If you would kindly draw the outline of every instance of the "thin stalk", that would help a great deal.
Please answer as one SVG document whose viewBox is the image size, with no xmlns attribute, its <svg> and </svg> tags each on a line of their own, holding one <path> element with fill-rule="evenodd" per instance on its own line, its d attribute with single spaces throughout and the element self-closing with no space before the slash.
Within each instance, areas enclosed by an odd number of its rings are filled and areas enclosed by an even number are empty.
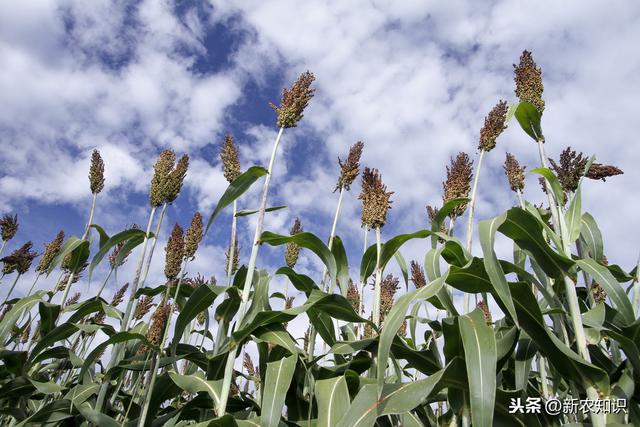
<svg viewBox="0 0 640 427">
<path fill-rule="evenodd" d="M 93 193 L 92 197 L 92 201 L 88 223 L 86 224 L 84 232 L 81 240 L 83 240 L 87 238 L 92 223 L 95 210 L 97 195 L 97 193 Z"/>
<path fill-rule="evenodd" d="M 336 234 L 336 229 L 344 193 L 344 187 L 341 187 L 332 225 L 332 227 L 328 243 L 328 249 L 331 250 L 334 238 Z M 325 267 L 322 276 L 321 282 L 326 292 L 326 286 L 324 286 L 325 280 L 328 273 L 326 266 Z M 332 282 L 330 286 L 331 286 L 330 293 L 332 293 L 335 286 L 335 283 Z M 343 286 L 347 286 L 344 283 Z"/>
<path fill-rule="evenodd" d="M 633 286 L 634 294 L 634 300 L 633 304 L 635 312 L 636 318 L 640 313 L 640 256 L 639 256 L 637 265 L 636 269 L 636 273 L 635 282 Z"/>
<path fill-rule="evenodd" d="M 6 240 L 2 240 L 2 242 L 0 246 L 0 255 L 2 254 L 7 242 Z"/>
<path fill-rule="evenodd" d="M 9 300 L 12 293 L 19 279 L 22 275 L 23 274 L 17 274 L 9 291 L 2 305 L 5 305 L 8 300 Z"/>
<path fill-rule="evenodd" d="M 525 209 L 525 204 L 523 199 L 522 192 L 518 189 L 516 192 L 520 208 L 523 209 Z"/>
<path fill-rule="evenodd" d="M 468 205 L 469 212 L 468 213 L 466 243 L 466 248 L 469 253 L 471 252 L 473 232 L 473 224 L 475 208 L 475 205 L 477 197 L 477 191 L 482 163 L 485 154 L 485 150 L 480 150 L 477 162 L 476 170 L 474 176 L 472 188 L 470 198 Z M 467 308 L 464 309 L 467 311 Z"/>
<path fill-rule="evenodd" d="M 28 292 L 26 295 L 27 296 L 31 295 L 31 294 L 37 283 L 39 279 L 42 274 L 43 273 L 38 273 L 38 274 L 35 279 Z"/>
<path fill-rule="evenodd" d="M 237 219 L 236 215 L 237 211 L 237 201 L 235 199 L 233 205 L 233 211 L 231 229 L 231 237 L 229 249 L 229 257 L 227 267 L 227 287 L 231 287 L 232 279 L 233 262 L 237 230 Z M 219 352 L 223 336 L 226 335 L 226 329 L 224 326 L 224 319 L 222 319 L 218 324 L 216 338 L 214 345 L 214 353 L 216 356 Z M 225 293 L 225 301 L 227 297 Z M 204 336 L 203 341 L 204 343 Z"/>
<path fill-rule="evenodd" d="M 358 314 L 362 317 L 364 317 L 364 287 L 365 285 L 363 281 L 360 282 L 359 291 L 360 297 Z M 363 256 L 365 252 L 366 254 L 369 228 L 365 227 L 364 230 L 364 239 Z M 359 330 L 359 335 L 361 339 L 364 337 L 364 325 L 360 325 Z"/>
<path fill-rule="evenodd" d="M 560 227 L 560 222 L 558 216 L 558 207 L 556 202 L 553 193 L 549 184 L 546 180 L 544 180 L 545 184 L 546 192 L 554 226 L 559 235 L 561 234 Z M 541 164 L 544 168 L 549 168 L 546 158 L 543 141 L 539 139 L 538 144 L 539 153 Z"/>
<path fill-rule="evenodd" d="M 138 426 L 143 427 L 148 413 L 151 394 L 157 377 L 158 372 L 157 365 L 159 354 L 154 352 L 154 353 L 151 365 L 151 376 L 145 391 L 144 394 L 144 404 L 141 415 L 139 419 Z M 168 314 L 166 323 L 159 347 L 161 352 L 164 347 L 169 332 L 173 310 L 172 306 Z M 177 300 L 182 282 L 189 260 L 187 258 L 183 263 L 179 277 L 174 298 L 174 303 L 177 303 Z M 167 291 L 165 294 L 164 302 L 167 303 L 169 296 L 169 287 L 167 287 Z M 177 361 L 174 365 L 175 372 L 178 372 Z"/>
<path fill-rule="evenodd" d="M 156 210 L 155 205 L 151 210 L 149 217 L 142 249 L 139 259 L 127 306 L 121 325 L 121 332 L 126 331 L 128 325 L 133 312 L 133 306 L 136 299 L 136 294 L 140 280 L 143 264 L 145 257 L 149 239 L 149 235 Z M 96 403 L 95 408 L 96 412 L 100 412 L 102 408 L 108 387 L 108 382 L 106 377 L 101 386 Z M 122 344 L 115 344 L 109 363 L 105 372 L 108 372 L 117 363 L 120 358 L 120 353 L 122 348 Z"/>
<path fill-rule="evenodd" d="M 259 240 L 262 233 L 269 185 L 277 150 L 284 128 L 280 128 L 274 144 L 263 188 L 257 223 L 255 231 L 252 249 L 243 290 L 241 302 L 238 312 L 237 325 L 241 324 L 246 312 L 258 253 L 259 245 Z M 237 348 L 230 350 L 228 355 L 222 387 L 220 400 L 216 410 L 218 416 L 224 415 L 229 395 L 229 391 L 237 352 Z"/>
<path fill-rule="evenodd" d="M 380 228 L 379 225 L 376 229 L 376 246 L 377 248 L 376 265 L 375 269 L 376 273 L 374 287 L 374 293 L 373 312 L 372 316 L 373 322 L 376 326 L 380 327 L 380 309 L 381 289 L 382 271 L 380 263 L 381 261 L 381 253 L 382 249 Z"/>
<path fill-rule="evenodd" d="M 450 217 L 449 226 L 449 228 L 447 234 L 451 236 L 455 235 L 454 234 L 454 229 L 456 218 L 454 217 Z"/>
</svg>

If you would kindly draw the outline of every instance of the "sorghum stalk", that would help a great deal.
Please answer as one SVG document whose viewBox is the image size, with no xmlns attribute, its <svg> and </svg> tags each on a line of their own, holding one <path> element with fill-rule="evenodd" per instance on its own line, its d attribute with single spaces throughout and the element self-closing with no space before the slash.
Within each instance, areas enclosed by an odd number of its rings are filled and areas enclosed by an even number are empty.
<svg viewBox="0 0 640 427">
<path fill-rule="evenodd" d="M 467 232 L 466 248 L 469 253 L 471 253 L 474 215 L 477 190 L 482 163 L 485 152 L 485 150 L 480 150 L 477 162 L 476 170 L 474 175 L 470 198 L 467 228 L 466 232 Z M 470 294 L 465 291 L 463 298 L 463 310 L 465 313 L 469 312 L 469 306 Z"/>
<path fill-rule="evenodd" d="M 231 286 L 233 271 L 234 259 L 237 230 L 237 219 L 236 215 L 237 211 L 237 201 L 234 199 L 233 206 L 233 211 L 231 229 L 231 237 L 229 249 L 229 254 L 227 266 L 227 286 Z M 214 345 L 214 354 L 218 354 L 223 335 L 227 332 L 224 326 L 224 320 L 222 319 L 218 324 L 216 338 Z M 203 339 L 204 341 L 204 334 Z"/>
<path fill-rule="evenodd" d="M 21 274 L 17 274 L 15 278 L 3 303 L 1 304 L 4 305 L 5 305 L 8 300 L 9 300 L 12 293 L 18 281 L 22 275 Z"/>
<path fill-rule="evenodd" d="M 238 325 L 242 324 L 247 307 L 259 248 L 259 241 L 263 228 L 269 184 L 277 151 L 284 130 L 284 126 L 280 128 L 274 143 L 263 187 L 258 216 L 250 258 L 248 266 L 237 319 L 235 324 Z M 224 415 L 229 394 L 229 392 L 237 351 L 237 347 L 230 350 L 227 360 L 219 404 L 216 410 L 218 416 Z"/>
<path fill-rule="evenodd" d="M 0 257 L 6 245 L 6 241 L 4 240 L 2 240 L 2 243 L 0 245 Z"/>
<path fill-rule="evenodd" d="M 365 283 L 361 280 L 359 287 L 360 298 L 358 315 L 362 316 L 364 312 L 364 289 Z M 363 256 L 365 252 L 366 254 L 367 246 L 368 234 L 369 230 L 365 226 L 364 231 L 364 239 Z M 359 333 L 361 339 L 364 338 L 364 325 L 361 325 Z"/>
<path fill-rule="evenodd" d="M 151 394 L 154 387 L 158 372 L 157 365 L 159 355 L 154 352 L 151 364 L 151 376 L 145 391 L 144 394 L 144 404 L 138 424 L 139 427 L 144 427 L 146 418 L 148 413 Z M 175 294 L 174 301 L 177 301 L 180 289 L 189 260 L 188 258 L 184 260 L 179 276 Z M 166 338 L 167 338 L 169 331 L 173 309 L 168 312 L 168 316 L 159 347 L 161 352 L 164 346 Z M 169 287 L 165 295 L 165 301 L 168 302 Z M 174 369 L 178 372 L 177 361 L 174 365 Z"/>
<path fill-rule="evenodd" d="M 331 250 L 336 231 L 337 224 L 345 190 L 343 186 L 340 189 L 338 201 L 335 212 L 328 244 L 328 249 Z M 325 267 L 322 275 L 321 284 L 324 285 L 325 280 L 328 273 L 326 266 Z M 333 293 L 335 288 L 335 284 L 333 281 L 330 285 L 329 293 Z M 326 286 L 324 286 L 325 290 L 326 292 Z M 346 287 L 346 284 L 342 285 Z"/>
<path fill-rule="evenodd" d="M 373 323 L 380 328 L 380 309 L 381 287 L 382 271 L 380 263 L 381 259 L 381 253 L 382 249 L 380 227 L 376 227 L 376 264 L 375 271 L 376 273 L 374 287 L 373 319 Z"/>
<path fill-rule="evenodd" d="M 635 282 L 633 287 L 634 293 L 634 307 L 636 318 L 640 313 L 640 256 L 639 256 L 637 265 L 636 269 L 636 273 Z"/>
<path fill-rule="evenodd" d="M 142 246 L 142 250 L 139 258 L 131 290 L 130 296 L 121 325 L 121 332 L 125 332 L 133 311 L 133 306 L 136 300 L 136 294 L 140 280 L 141 273 L 149 239 L 149 235 L 156 210 L 156 206 L 152 206 L 147 225 L 145 235 Z M 100 412 L 105 399 L 108 386 L 108 381 L 103 381 L 98 396 L 95 407 L 96 411 Z M 116 344 L 113 350 L 107 369 L 108 372 L 119 361 L 122 345 Z"/>
</svg>

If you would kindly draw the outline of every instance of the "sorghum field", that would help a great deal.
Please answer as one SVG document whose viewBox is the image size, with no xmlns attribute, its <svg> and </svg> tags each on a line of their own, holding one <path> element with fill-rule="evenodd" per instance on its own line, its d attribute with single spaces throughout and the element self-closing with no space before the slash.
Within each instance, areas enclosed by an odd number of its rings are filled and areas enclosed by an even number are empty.
<svg viewBox="0 0 640 427">
<path fill-rule="evenodd" d="M 269 204 L 269 189 L 280 184 L 271 178 L 282 134 L 297 126 L 314 95 L 314 75 L 306 71 L 283 93 L 279 105 L 272 105 L 278 132 L 267 167 L 255 165 L 242 170 L 233 137 L 229 134 L 219 146 L 228 186 L 213 212 L 195 213 L 190 224 L 174 225 L 165 248 L 155 246 L 168 204 L 180 204 L 180 192 L 190 161 L 168 150 L 159 154 L 150 180 L 148 224 L 107 231 L 93 220 L 104 182 L 105 165 L 98 151 L 93 152 L 86 197 L 91 203 L 83 236 L 67 235 L 62 230 L 39 252 L 40 243 L 20 242 L 20 212 L 2 216 L 0 351 L 0 423 L 7 426 L 40 425 L 152 426 L 463 426 L 640 425 L 640 323 L 638 316 L 640 289 L 638 268 L 629 271 L 607 258 L 595 218 L 581 209 L 581 198 L 588 194 L 589 180 L 606 179 L 623 172 L 568 147 L 557 161 L 546 157 L 545 146 L 557 142 L 544 139 L 543 73 L 527 50 L 514 67 L 515 99 L 498 102 L 487 115 L 479 133 L 476 159 L 460 152 L 443 171 L 442 207 L 426 206 L 425 228 L 380 241 L 393 196 L 374 165 L 359 165 L 366 143 L 356 142 L 336 167 L 336 212 L 330 236 L 309 234 L 297 220 L 287 236 L 263 230 L 263 218 L 277 208 Z M 513 208 L 472 225 L 475 200 L 484 189 L 480 178 L 483 158 L 490 155 L 506 126 L 519 126 L 530 138 L 530 149 L 539 151 L 540 165 L 521 166 L 513 155 L 506 154 L 504 183 L 513 190 Z M 212 226 L 229 229 L 226 276 L 216 280 L 185 274 Z M 363 241 L 348 243 L 363 248 L 361 259 L 346 259 L 345 243 L 335 234 L 343 198 L 356 196 L 362 203 Z M 274 272 L 261 269 L 259 251 L 265 245 L 283 247 L 285 264 Z M 295 272 L 299 251 L 307 251 L 324 263 L 324 273 L 313 277 Z M 103 289 L 124 263 L 136 263 L 135 274 L 114 294 Z M 237 218 L 248 214 L 257 218 L 253 243 L 237 241 Z M 237 203 L 251 186 L 262 186 L 259 210 L 239 211 Z M 498 259 L 493 248 L 497 232 L 512 241 L 513 258 Z M 164 257 L 164 284 L 147 283 L 152 257 Z M 402 244 L 417 239 L 425 246 L 423 259 L 404 260 Z M 74 288 L 81 275 L 104 284 L 95 296 Z M 30 269 L 38 273 L 29 293 L 20 297 L 13 292 Z M 308 321 L 304 336 L 293 336 L 290 322 L 300 316 Z M 526 194 L 546 192 L 547 202 L 539 207 L 528 202 Z M 540 188 L 524 188 L 524 173 L 540 175 Z M 285 293 L 270 288 L 270 280 L 277 275 L 288 282 Z M 399 266 L 401 278 L 384 272 L 389 263 Z M 220 223 L 219 212 L 232 212 L 232 224 Z M 239 259 L 239 246 L 251 248 L 249 259 Z M 462 306 L 454 304 L 453 291 L 465 293 Z M 481 253 L 471 254 L 472 238 L 481 242 Z M 294 299 L 287 293 L 294 289 L 307 297 Z M 371 293 L 373 304 L 363 304 L 363 293 Z M 434 316 L 437 307 L 447 316 Z"/>
</svg>

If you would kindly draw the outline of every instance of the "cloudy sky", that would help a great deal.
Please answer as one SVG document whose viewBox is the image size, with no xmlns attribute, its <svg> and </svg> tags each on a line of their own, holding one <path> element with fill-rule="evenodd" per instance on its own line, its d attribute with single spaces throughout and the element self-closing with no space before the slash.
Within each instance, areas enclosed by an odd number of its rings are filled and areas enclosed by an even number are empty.
<svg viewBox="0 0 640 427">
<path fill-rule="evenodd" d="M 31 239 L 38 249 L 62 228 L 69 234 L 81 234 L 91 202 L 87 175 L 91 150 L 99 149 L 106 163 L 106 188 L 99 198 L 94 220 L 112 234 L 133 223 L 146 224 L 151 168 L 159 152 L 167 148 L 192 156 L 185 189 L 167 214 L 162 237 L 175 221 L 186 227 L 196 209 L 208 216 L 226 187 L 217 153 L 224 134 L 231 131 L 239 144 L 242 165 L 266 164 L 277 129 L 269 101 L 278 102 L 281 90 L 307 69 L 315 73 L 317 91 L 299 127 L 285 132 L 272 183 L 270 205 L 288 205 L 288 209 L 268 214 L 266 229 L 284 233 L 298 215 L 306 230 L 327 238 L 337 198 L 333 190 L 338 171 L 337 162 L 358 139 L 366 142 L 362 164 L 378 168 L 393 195 L 393 206 L 382 238 L 427 227 L 425 204 L 441 204 L 441 184 L 449 158 L 462 150 L 474 158 L 484 116 L 499 99 L 515 102 L 512 66 L 525 48 L 532 51 L 544 74 L 546 108 L 543 120 L 547 153 L 555 159 L 566 145 L 624 169 L 625 175 L 603 182 L 588 181 L 583 198 L 584 208 L 596 217 L 605 236 L 605 253 L 628 270 L 634 265 L 640 246 L 640 225 L 637 219 L 640 152 L 636 145 L 640 106 L 639 4 L 627 1 L 469 2 L 295 1 L 41 1 L 4 2 L 0 16 L 0 213 L 19 213 L 21 229 L 9 250 Z M 492 218 L 516 203 L 501 169 L 506 150 L 513 153 L 530 169 L 538 165 L 536 146 L 513 122 L 487 157 L 480 184 L 477 218 Z M 220 215 L 190 271 L 223 276 L 224 249 L 228 241 L 230 216 Z M 362 244 L 357 184 L 347 196 L 337 232 L 347 241 L 351 266 L 357 265 Z M 282 248 L 262 248 L 260 265 L 273 267 L 281 263 Z M 246 256 L 253 230 L 251 217 L 240 220 L 240 243 Z M 403 250 L 407 259 L 422 259 L 426 242 L 413 242 Z M 543 200 L 534 176 L 527 177 L 526 199 L 538 202 Z M 162 251 L 154 259 L 153 280 L 161 280 Z M 257 207 L 255 191 L 241 200 L 240 208 Z M 304 255 L 300 266 L 303 271 L 317 268 L 313 257 Z M 502 245 L 500 252 L 508 257 L 510 246 Z"/>
</svg>

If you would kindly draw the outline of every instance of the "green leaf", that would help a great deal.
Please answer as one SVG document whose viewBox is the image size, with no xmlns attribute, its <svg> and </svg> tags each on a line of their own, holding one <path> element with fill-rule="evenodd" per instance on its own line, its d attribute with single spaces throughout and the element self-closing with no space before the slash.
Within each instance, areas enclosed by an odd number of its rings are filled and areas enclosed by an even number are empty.
<svg viewBox="0 0 640 427">
<path fill-rule="evenodd" d="M 521 327 L 536 344 L 543 355 L 564 378 L 571 379 L 584 386 L 596 384 L 600 391 L 607 394 L 609 387 L 609 380 L 607 375 L 603 370 L 584 360 L 563 342 L 550 332 L 543 318 L 536 300 L 532 292 L 529 284 L 521 282 L 510 283 L 511 291 L 516 308 Z"/>
<path fill-rule="evenodd" d="M 398 251 L 393 255 L 396 260 L 400 269 L 405 283 L 405 287 L 406 291 L 408 291 L 409 283 L 408 270 L 406 262 L 400 251 Z"/>
<path fill-rule="evenodd" d="M 472 425 L 488 427 L 493 426 L 493 417 L 496 389 L 496 379 L 497 347 L 493 329 L 486 324 L 483 314 L 479 308 L 469 314 L 459 317 L 460 332 L 464 349 L 467 372 L 469 383 Z"/>
<path fill-rule="evenodd" d="M 54 382 L 44 382 L 36 381 L 30 378 L 28 379 L 34 387 L 41 393 L 46 394 L 52 394 L 61 392 L 65 388 Z"/>
<path fill-rule="evenodd" d="M 111 249 L 120 243 L 124 242 L 132 238 L 139 237 L 144 238 L 145 234 L 144 230 L 136 229 L 129 229 L 120 232 L 109 238 L 109 239 L 105 244 L 101 245 L 99 250 L 93 258 L 90 265 L 88 269 L 89 273 L 89 277 L 91 277 L 92 273 L 95 268 L 108 253 Z"/>
<path fill-rule="evenodd" d="M 177 386 L 190 393 L 206 392 L 210 396 L 214 403 L 214 408 L 220 400 L 220 396 L 222 387 L 223 380 L 207 380 L 197 375 L 182 375 L 170 370 L 169 375 L 171 379 Z"/>
<path fill-rule="evenodd" d="M 87 356 L 79 374 L 79 378 L 84 379 L 85 374 L 95 361 L 103 352 L 106 347 L 113 344 L 135 340 L 139 340 L 144 342 L 148 346 L 155 349 L 156 347 L 151 344 L 144 335 L 136 333 L 124 332 L 119 332 L 114 334 L 105 341 L 100 344 L 92 351 Z"/>
<path fill-rule="evenodd" d="M 597 261 L 602 260 L 604 255 L 603 248 L 603 239 L 599 228 L 593 216 L 588 213 L 584 213 L 581 220 L 582 224 L 580 235 L 586 244 L 589 250 L 591 258 L 595 259 Z"/>
<path fill-rule="evenodd" d="M 293 377 L 297 360 L 297 356 L 295 354 L 267 364 L 267 368 L 262 399 L 260 425 L 264 427 L 276 427 L 279 425 L 287 391 Z"/>
<path fill-rule="evenodd" d="M 31 295 L 23 298 L 22 298 L 16 303 L 13 306 L 5 315 L 0 324 L 0 344 L 4 343 L 7 337 L 11 332 L 16 323 L 24 311 L 30 310 L 46 293 L 45 291 L 38 291 Z"/>
<path fill-rule="evenodd" d="M 504 217 L 504 222 L 498 227 L 498 231 L 510 238 L 521 248 L 528 251 L 549 277 L 556 278 L 562 277 L 574 264 L 572 260 L 554 251 L 545 241 L 542 232 L 542 227 L 531 213 L 519 208 L 512 208 L 499 218 Z"/>
<path fill-rule="evenodd" d="M 527 102 L 520 102 L 515 109 L 514 115 L 522 128 L 527 134 L 537 142 L 544 138 L 543 137 L 540 122 L 541 124 L 541 113 L 537 110 L 535 106 Z"/>
<path fill-rule="evenodd" d="M 581 188 L 579 185 L 570 203 L 565 216 L 565 225 L 566 223 L 569 238 L 569 242 L 573 243 L 577 240 L 580 235 L 582 226 L 581 209 Z"/>
<path fill-rule="evenodd" d="M 224 292 L 227 288 L 220 286 L 212 286 L 205 283 L 195 289 L 181 310 L 174 327 L 173 341 L 171 345 L 171 351 L 174 356 L 178 344 L 181 339 L 186 328 L 190 323 L 194 319 L 204 310 L 211 306 L 217 296 Z"/>
<path fill-rule="evenodd" d="M 296 346 L 295 342 L 289 333 L 285 330 L 283 325 L 279 324 L 273 324 L 258 328 L 253 333 L 257 338 L 259 340 L 283 347 L 293 354 L 299 353 L 300 351 Z"/>
<path fill-rule="evenodd" d="M 551 186 L 551 190 L 556 201 L 558 201 L 560 205 L 564 205 L 565 201 L 565 195 L 560 183 L 557 177 L 549 168 L 539 167 L 540 168 L 535 168 L 530 171 L 531 173 L 535 173 L 543 176 L 550 185 Z"/>
<path fill-rule="evenodd" d="M 94 228 L 98 233 L 100 238 L 99 241 L 99 247 L 102 247 L 109 240 L 109 236 L 102 227 L 96 224 L 92 224 L 91 223 L 90 228 Z"/>
<path fill-rule="evenodd" d="M 69 390 L 63 398 L 71 401 L 75 404 L 80 404 L 88 399 L 95 394 L 97 394 L 100 388 L 100 384 L 96 383 L 91 383 L 89 384 L 79 384 Z"/>
<path fill-rule="evenodd" d="M 64 340 L 80 329 L 74 323 L 67 322 L 54 328 L 47 334 L 42 337 L 34 347 L 30 355 L 30 359 L 32 359 L 36 356 L 42 351 L 58 341 Z"/>
<path fill-rule="evenodd" d="M 344 246 L 340 237 L 336 235 L 333 239 L 331 251 L 335 258 L 337 269 L 337 282 L 339 286 L 341 295 L 346 296 L 350 277 L 349 276 L 349 268 L 347 255 Z M 333 285 L 328 292 L 333 293 Z"/>
<path fill-rule="evenodd" d="M 51 263 L 47 271 L 48 276 L 57 266 L 61 264 L 62 260 L 68 255 L 72 253 L 84 240 L 79 239 L 76 235 L 72 235 L 62 245 L 58 254 Z"/>
<path fill-rule="evenodd" d="M 623 288 L 607 268 L 599 264 L 594 259 L 586 259 L 582 260 L 577 260 L 576 265 L 587 273 L 598 283 L 604 288 L 608 296 L 615 305 L 619 314 L 627 325 L 633 323 L 635 319 L 633 308 L 629 299 Z"/>
<path fill-rule="evenodd" d="M 221 197 L 218 202 L 208 221 L 204 234 L 207 233 L 214 219 L 219 213 L 224 208 L 237 199 L 249 189 L 253 183 L 261 177 L 267 174 L 268 172 L 265 168 L 257 166 L 253 166 L 239 176 L 231 183 L 229 185 L 225 192 Z"/>
<path fill-rule="evenodd" d="M 492 289 L 492 284 L 486 271 L 482 259 L 474 257 L 468 265 L 462 268 L 452 265 L 451 264 L 447 280 L 447 284 L 466 293 L 472 293 L 487 292 Z"/>
<path fill-rule="evenodd" d="M 434 233 L 428 230 L 421 230 L 413 233 L 398 235 L 390 239 L 382 245 L 380 259 L 380 268 L 384 270 L 385 267 L 389 261 L 405 242 L 417 238 L 425 238 L 433 235 Z M 375 270 L 377 253 L 376 249 L 376 245 L 373 245 L 367 249 L 362 259 L 360 271 L 361 278 L 361 282 L 366 282 L 367 280 Z"/>
<path fill-rule="evenodd" d="M 265 230 L 260 237 L 260 243 L 265 243 L 275 247 L 289 243 L 294 243 L 301 247 L 308 249 L 315 253 L 322 261 L 326 267 L 332 283 L 335 283 L 337 274 L 337 264 L 334 256 L 326 245 L 318 237 L 311 233 L 305 232 L 290 236 L 279 235 Z"/>
<path fill-rule="evenodd" d="M 40 337 L 45 335 L 54 328 L 59 315 L 61 309 L 60 305 L 48 303 L 48 302 L 41 301 L 39 305 L 40 323 Z"/>
<path fill-rule="evenodd" d="M 380 335 L 380 340 L 378 348 L 377 381 L 378 392 L 381 393 L 384 385 L 386 370 L 392 343 L 396 335 L 398 330 L 404 321 L 410 304 L 413 302 L 427 299 L 435 295 L 443 286 L 447 276 L 445 275 L 431 282 L 419 289 L 402 295 L 396 302 L 385 319 L 384 326 Z"/>
<path fill-rule="evenodd" d="M 315 386 L 315 393 L 318 405 L 318 418 L 317 423 L 318 427 L 331 427 L 335 426 L 348 410 L 350 405 L 350 398 L 346 380 L 343 375 L 338 377 L 316 381 Z"/>
<path fill-rule="evenodd" d="M 498 260 L 494 250 L 495 242 L 495 232 L 504 224 L 508 217 L 508 213 L 489 220 L 480 221 L 478 225 L 479 235 L 480 242 L 484 257 L 484 267 L 498 298 L 506 308 L 514 323 L 518 324 L 518 320 L 508 284 L 506 280 L 504 272 Z"/>
<path fill-rule="evenodd" d="M 255 213 L 259 212 L 259 208 L 254 210 L 241 210 L 236 212 L 235 216 L 238 217 L 251 215 Z M 266 208 L 264 212 L 270 212 L 280 210 L 288 207 L 284 205 L 280 206 L 278 206 Z"/>
</svg>

